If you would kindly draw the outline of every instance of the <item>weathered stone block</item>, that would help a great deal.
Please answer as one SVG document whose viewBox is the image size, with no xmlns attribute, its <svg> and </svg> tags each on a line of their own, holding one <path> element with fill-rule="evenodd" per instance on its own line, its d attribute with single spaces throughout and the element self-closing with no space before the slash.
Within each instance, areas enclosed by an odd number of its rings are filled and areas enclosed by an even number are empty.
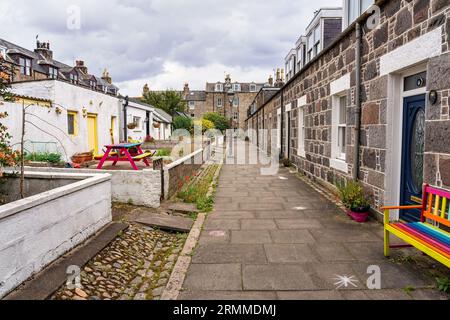
<svg viewBox="0 0 450 320">
<path fill-rule="evenodd" d="M 373 39 L 374 48 L 377 48 L 383 45 L 387 42 L 388 38 L 388 22 L 387 22 L 381 26 L 381 28 L 375 31 Z"/>
<path fill-rule="evenodd" d="M 381 189 L 384 189 L 385 185 L 385 175 L 382 173 L 375 171 L 369 170 L 368 175 L 368 182 L 369 184 Z"/>
<path fill-rule="evenodd" d="M 362 158 L 363 166 L 364 166 L 368 168 L 375 169 L 376 167 L 376 154 L 375 150 L 367 148 L 364 148 L 363 153 L 363 160 Z"/>
<path fill-rule="evenodd" d="M 374 126 L 370 126 L 368 132 L 368 142 L 369 147 L 385 149 L 386 147 L 386 126 L 382 125 L 376 125 Z"/>
<path fill-rule="evenodd" d="M 450 145 L 448 142 L 448 137 L 450 137 L 450 119 L 445 121 L 426 121 L 426 134 L 425 151 L 430 152 L 445 153 L 450 154 Z"/>
<path fill-rule="evenodd" d="M 429 21 L 428 26 L 427 32 L 429 32 L 441 26 L 445 23 L 446 19 L 445 15 L 443 14 L 437 15 L 439 16 L 434 17 Z"/>
<path fill-rule="evenodd" d="M 379 105 L 376 103 L 370 103 L 365 105 L 362 109 L 362 124 L 366 125 L 369 124 L 378 124 L 380 121 L 380 114 Z"/>
<path fill-rule="evenodd" d="M 439 11 L 447 6 L 448 6 L 448 0 L 432 0 L 432 12 L 433 14 Z"/>
<path fill-rule="evenodd" d="M 387 76 L 383 76 L 374 80 L 370 83 L 370 100 L 372 101 L 387 98 Z"/>
<path fill-rule="evenodd" d="M 418 24 L 424 21 L 428 18 L 428 10 L 430 5 L 430 1 L 428 0 L 420 0 L 416 1 L 413 8 L 414 16 L 414 24 Z"/>
<path fill-rule="evenodd" d="M 450 157 L 448 156 L 440 156 L 439 163 L 439 171 L 441 175 L 441 178 L 443 185 L 449 187 L 450 185 Z"/>
<path fill-rule="evenodd" d="M 384 6 L 384 11 L 387 18 L 390 18 L 400 10 L 401 2 L 402 1 L 388 1 L 385 7 Z"/>
<path fill-rule="evenodd" d="M 396 22 L 395 27 L 395 33 L 397 36 L 402 34 L 406 31 L 412 27 L 412 16 L 408 8 L 404 8 L 404 9 L 398 13 Z M 394 2 L 396 1 L 391 1 Z"/>
<path fill-rule="evenodd" d="M 374 79 L 378 74 L 377 65 L 376 61 L 371 61 L 371 62 L 367 64 L 364 74 L 364 80 L 367 81 Z"/>
<path fill-rule="evenodd" d="M 437 159 L 438 155 L 432 154 L 425 154 L 424 157 L 424 182 L 433 185 L 437 184 L 436 183 L 437 163 Z"/>
</svg>

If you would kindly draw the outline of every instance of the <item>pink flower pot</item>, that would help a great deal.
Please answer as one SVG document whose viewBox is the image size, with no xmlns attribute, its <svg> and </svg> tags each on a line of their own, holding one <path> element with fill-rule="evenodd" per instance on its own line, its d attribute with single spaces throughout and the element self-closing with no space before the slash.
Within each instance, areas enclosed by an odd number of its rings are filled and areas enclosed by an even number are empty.
<svg viewBox="0 0 450 320">
<path fill-rule="evenodd" d="M 348 210 L 347 213 L 353 220 L 359 223 L 363 223 L 367 221 L 368 220 L 369 212 L 360 213 L 354 212 L 350 210 Z"/>
</svg>

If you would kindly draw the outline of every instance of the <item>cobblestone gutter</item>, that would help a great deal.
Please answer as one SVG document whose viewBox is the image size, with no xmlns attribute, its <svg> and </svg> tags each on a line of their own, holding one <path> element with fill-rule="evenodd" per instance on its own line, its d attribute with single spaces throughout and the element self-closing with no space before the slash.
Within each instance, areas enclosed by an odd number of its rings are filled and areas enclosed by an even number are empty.
<svg viewBox="0 0 450 320">
<path fill-rule="evenodd" d="M 82 289 L 68 290 L 65 285 L 57 291 L 51 299 L 68 300 L 158 300 L 163 292 L 186 239 L 186 235 L 163 232 L 136 224 L 131 224 L 129 228 L 86 265 L 82 268 L 81 277 Z"/>
</svg>

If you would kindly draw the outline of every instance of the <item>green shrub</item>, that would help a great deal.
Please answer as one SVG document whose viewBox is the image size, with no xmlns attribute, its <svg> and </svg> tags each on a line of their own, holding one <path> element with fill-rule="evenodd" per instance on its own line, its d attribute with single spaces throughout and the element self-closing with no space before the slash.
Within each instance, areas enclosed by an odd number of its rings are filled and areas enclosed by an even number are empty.
<svg viewBox="0 0 450 320">
<path fill-rule="evenodd" d="M 443 278 L 436 278 L 437 283 L 438 287 L 438 290 L 446 293 L 450 293 L 450 279 L 445 277 Z"/>
<path fill-rule="evenodd" d="M 57 153 L 30 153 L 25 156 L 25 160 L 30 161 L 44 162 L 56 164 L 56 163 L 60 163 L 62 159 L 61 155 Z"/>
<path fill-rule="evenodd" d="M 339 191 L 341 200 L 347 209 L 358 209 L 365 208 L 369 207 L 370 203 L 365 195 L 363 187 L 360 183 L 352 181 L 348 181 L 350 182 L 338 184 L 337 187 Z"/>
<path fill-rule="evenodd" d="M 205 119 L 200 119 L 202 120 L 195 120 L 194 123 L 194 128 L 201 128 L 202 132 L 203 133 L 204 133 L 209 130 L 215 128 L 214 123 L 210 121 Z"/>
<path fill-rule="evenodd" d="M 203 118 L 210 121 L 214 124 L 215 128 L 223 132 L 224 131 L 230 128 L 229 120 L 224 116 L 216 112 L 208 112 L 204 114 Z"/>
<path fill-rule="evenodd" d="M 156 154 L 155 156 L 160 157 L 167 157 L 171 155 L 171 149 L 167 148 L 163 149 L 159 149 Z"/>
<path fill-rule="evenodd" d="M 192 119 L 187 117 L 181 116 L 177 116 L 173 118 L 173 123 L 174 129 L 185 129 L 189 131 L 192 129 L 193 124 Z"/>
</svg>

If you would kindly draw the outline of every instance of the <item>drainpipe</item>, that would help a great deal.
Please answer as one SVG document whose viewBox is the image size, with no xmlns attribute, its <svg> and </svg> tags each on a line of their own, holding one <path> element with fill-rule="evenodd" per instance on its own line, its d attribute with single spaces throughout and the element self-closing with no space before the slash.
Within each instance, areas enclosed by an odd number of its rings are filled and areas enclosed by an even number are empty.
<svg viewBox="0 0 450 320">
<path fill-rule="evenodd" d="M 124 142 L 126 142 L 128 141 L 127 130 L 127 108 L 129 104 L 129 96 L 127 96 L 125 97 L 124 110 L 123 109 L 124 117 Z"/>
<path fill-rule="evenodd" d="M 353 163 L 353 180 L 356 181 L 358 180 L 359 164 L 360 133 L 361 123 L 361 42 L 361 27 L 360 23 L 356 23 L 356 70 L 356 74 L 355 79 L 356 79 L 355 102 L 356 107 L 355 120 L 355 141 Z"/>
</svg>

